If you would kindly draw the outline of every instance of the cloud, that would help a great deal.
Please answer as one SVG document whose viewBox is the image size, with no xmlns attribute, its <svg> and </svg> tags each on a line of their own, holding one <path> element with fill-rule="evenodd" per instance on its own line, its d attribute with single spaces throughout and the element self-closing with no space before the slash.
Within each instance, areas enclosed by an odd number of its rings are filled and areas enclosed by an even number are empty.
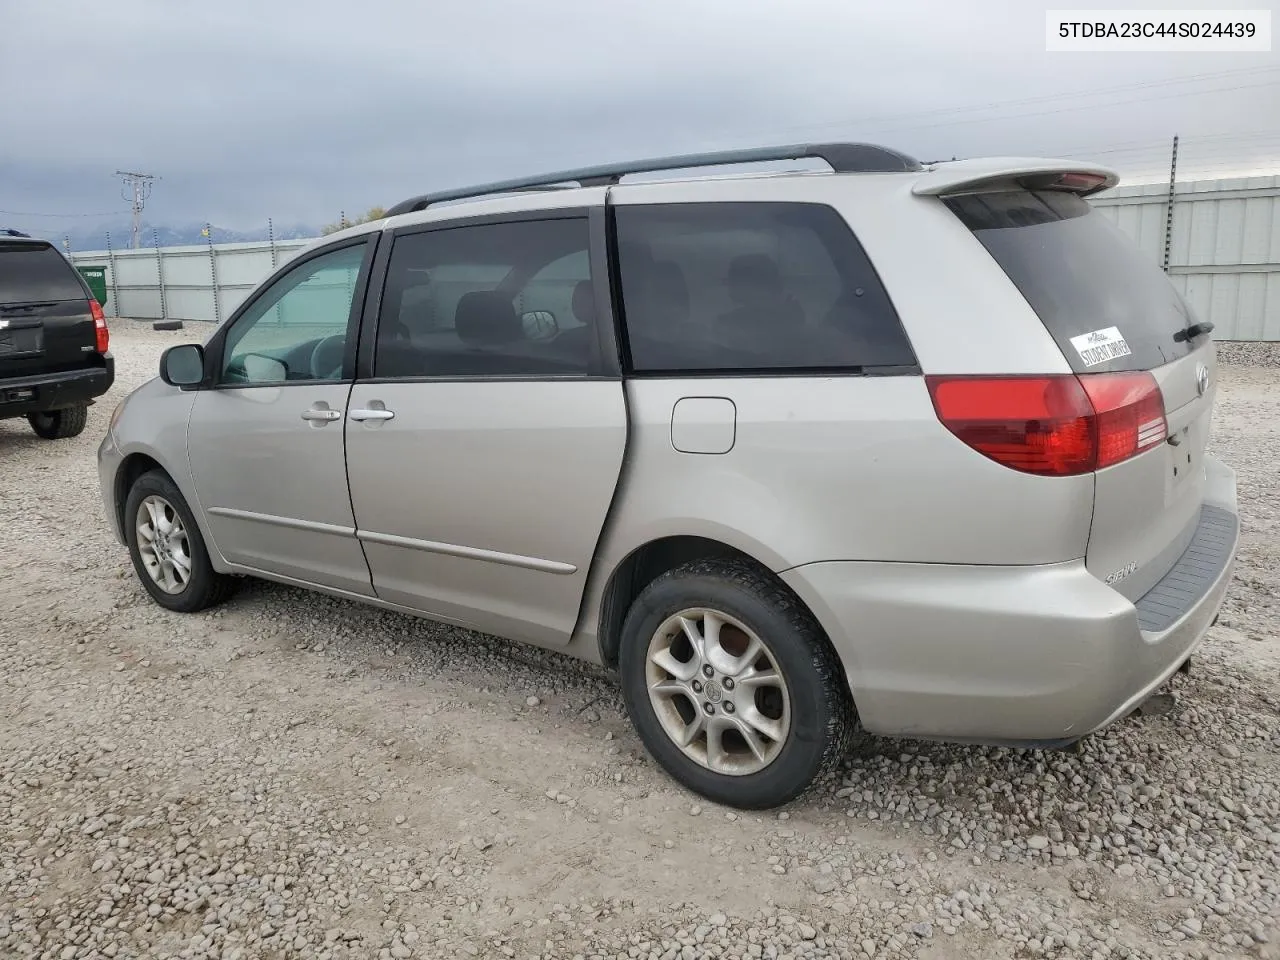
<svg viewBox="0 0 1280 960">
<path fill-rule="evenodd" d="M 1048 54 L 1044 49 L 1044 8 L 1015 2 L 871 4 L 810 0 L 654 0 L 607 3 L 566 0 L 449 3 L 224 0 L 211 4 L 151 0 L 39 3 L 0 2 L 0 130 L 0 209 L 71 213 L 124 209 L 112 171 L 135 168 L 160 175 L 148 212 L 162 219 L 208 218 L 231 227 L 302 219 L 318 221 L 434 188 L 620 158 L 808 139 L 877 139 L 931 160 L 956 154 L 1113 151 L 1096 157 L 1130 171 L 1161 170 L 1171 134 L 1187 136 L 1184 157 L 1210 174 L 1232 166 L 1267 167 L 1280 155 L 1280 57 L 1273 55 Z M 48 61 L 49 38 L 60 36 L 75 54 Z"/>
</svg>

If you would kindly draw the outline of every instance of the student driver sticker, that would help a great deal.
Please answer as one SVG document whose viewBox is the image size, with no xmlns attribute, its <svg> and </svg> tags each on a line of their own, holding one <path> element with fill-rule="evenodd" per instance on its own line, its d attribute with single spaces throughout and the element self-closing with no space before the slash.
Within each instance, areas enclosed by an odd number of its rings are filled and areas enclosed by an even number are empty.
<svg viewBox="0 0 1280 960">
<path fill-rule="evenodd" d="M 1070 342 L 1079 354 L 1085 366 L 1089 367 L 1131 354 L 1131 350 L 1116 326 L 1069 338 Z"/>
</svg>

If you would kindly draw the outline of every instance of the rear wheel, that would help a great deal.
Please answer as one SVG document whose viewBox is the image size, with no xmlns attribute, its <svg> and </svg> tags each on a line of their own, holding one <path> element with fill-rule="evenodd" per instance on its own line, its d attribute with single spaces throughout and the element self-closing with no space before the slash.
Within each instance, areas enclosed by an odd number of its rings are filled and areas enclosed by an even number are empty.
<svg viewBox="0 0 1280 960">
<path fill-rule="evenodd" d="M 843 758 L 853 726 L 852 704 L 837 657 L 810 612 L 771 575 L 743 562 L 697 561 L 664 574 L 642 591 L 624 621 L 619 662 L 624 698 L 639 735 L 654 758 L 679 782 L 710 800 L 748 810 L 781 806 L 799 795 Z"/>
<path fill-rule="evenodd" d="M 142 475 L 131 488 L 125 506 L 125 530 L 131 557 L 138 577 L 145 589 L 160 606 L 179 612 L 195 612 L 222 602 L 230 595 L 234 581 L 213 569 L 199 529 L 183 496 L 171 479 L 161 471 L 155 470 Z"/>
<path fill-rule="evenodd" d="M 87 423 L 87 405 L 80 404 L 59 410 L 29 414 L 27 418 L 32 429 L 39 437 L 48 440 L 69 439 L 82 433 Z"/>
</svg>

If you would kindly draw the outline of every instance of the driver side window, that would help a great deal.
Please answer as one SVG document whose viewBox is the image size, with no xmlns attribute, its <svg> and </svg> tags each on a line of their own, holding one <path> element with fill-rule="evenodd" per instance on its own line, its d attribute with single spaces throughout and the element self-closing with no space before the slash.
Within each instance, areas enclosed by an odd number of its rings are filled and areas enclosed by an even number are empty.
<svg viewBox="0 0 1280 960">
<path fill-rule="evenodd" d="M 368 241 L 334 250 L 308 260 L 281 276 L 237 321 L 226 337 L 219 383 L 231 385 L 253 385 L 288 382 L 320 382 L 341 380 L 353 301 Z"/>
</svg>

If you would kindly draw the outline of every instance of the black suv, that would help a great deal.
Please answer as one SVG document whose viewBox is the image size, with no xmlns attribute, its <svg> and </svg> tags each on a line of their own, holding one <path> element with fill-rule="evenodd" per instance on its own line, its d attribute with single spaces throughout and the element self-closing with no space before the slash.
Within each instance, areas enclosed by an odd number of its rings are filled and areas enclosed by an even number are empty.
<svg viewBox="0 0 1280 960">
<path fill-rule="evenodd" d="M 109 334 L 103 310 L 78 272 L 52 244 L 9 230 L 0 230 L 0 420 L 25 416 L 36 434 L 44 439 L 65 439 L 81 434 L 86 424 L 87 406 L 110 389 L 114 380 L 114 360 L 109 351 Z"/>
</svg>

